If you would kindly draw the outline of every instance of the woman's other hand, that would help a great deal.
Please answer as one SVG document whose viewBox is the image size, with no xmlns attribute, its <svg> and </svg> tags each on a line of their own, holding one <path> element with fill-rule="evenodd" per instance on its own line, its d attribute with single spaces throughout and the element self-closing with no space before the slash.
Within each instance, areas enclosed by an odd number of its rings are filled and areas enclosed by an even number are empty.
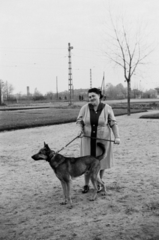
<svg viewBox="0 0 159 240">
<path fill-rule="evenodd" d="M 78 133 L 79 137 L 83 137 L 84 136 L 84 132 L 82 131 L 81 131 Z"/>
<path fill-rule="evenodd" d="M 116 144 L 120 144 L 120 138 L 115 138 L 114 144 L 115 143 Z"/>
</svg>

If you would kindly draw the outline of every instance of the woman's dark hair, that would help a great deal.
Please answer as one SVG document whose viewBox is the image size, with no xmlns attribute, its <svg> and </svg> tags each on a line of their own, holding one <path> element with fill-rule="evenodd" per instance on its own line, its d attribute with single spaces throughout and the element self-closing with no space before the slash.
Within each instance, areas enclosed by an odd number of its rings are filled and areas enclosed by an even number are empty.
<svg viewBox="0 0 159 240">
<path fill-rule="evenodd" d="M 104 98 L 103 97 L 101 90 L 97 88 L 92 88 L 88 90 L 88 93 L 95 93 L 99 95 L 100 95 L 100 99 Z"/>
</svg>

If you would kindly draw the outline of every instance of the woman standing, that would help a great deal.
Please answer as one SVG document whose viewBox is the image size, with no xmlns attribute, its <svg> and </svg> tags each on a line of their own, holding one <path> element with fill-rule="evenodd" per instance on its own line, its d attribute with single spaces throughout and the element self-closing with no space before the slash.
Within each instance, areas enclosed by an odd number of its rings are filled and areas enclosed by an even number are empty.
<svg viewBox="0 0 159 240">
<path fill-rule="evenodd" d="M 100 178 L 102 179 L 104 174 L 104 170 L 109 168 L 113 166 L 113 144 L 109 141 L 99 140 L 95 139 L 98 138 L 108 140 L 112 140 L 112 131 L 115 139 L 115 144 L 120 144 L 119 132 L 117 124 L 112 108 L 107 104 L 101 103 L 102 95 L 100 89 L 92 88 L 88 90 L 89 103 L 86 104 L 81 108 L 77 119 L 77 123 L 80 127 L 83 133 L 83 138 L 82 136 L 81 141 L 80 152 L 81 156 L 91 155 L 96 157 L 101 154 L 101 150 L 98 148 L 96 143 L 100 141 L 105 145 L 106 151 L 104 157 L 101 161 Z M 88 173 L 85 176 L 85 185 L 82 192 L 86 194 L 89 190 L 89 183 L 90 177 Z M 99 187 L 99 191 L 101 190 Z"/>
</svg>

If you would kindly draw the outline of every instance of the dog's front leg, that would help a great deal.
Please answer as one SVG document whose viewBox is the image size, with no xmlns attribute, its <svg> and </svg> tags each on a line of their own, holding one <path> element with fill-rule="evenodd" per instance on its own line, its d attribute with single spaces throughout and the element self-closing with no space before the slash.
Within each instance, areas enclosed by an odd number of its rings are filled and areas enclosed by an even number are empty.
<svg viewBox="0 0 159 240">
<path fill-rule="evenodd" d="M 62 200 L 61 205 L 63 205 L 67 204 L 67 186 L 65 181 L 61 181 L 61 183 L 63 190 L 63 202 Z"/>
<path fill-rule="evenodd" d="M 71 192 L 71 179 L 69 179 L 67 183 L 67 195 L 68 205 L 69 203 L 68 207 L 70 208 L 74 207 L 72 205 Z"/>
</svg>

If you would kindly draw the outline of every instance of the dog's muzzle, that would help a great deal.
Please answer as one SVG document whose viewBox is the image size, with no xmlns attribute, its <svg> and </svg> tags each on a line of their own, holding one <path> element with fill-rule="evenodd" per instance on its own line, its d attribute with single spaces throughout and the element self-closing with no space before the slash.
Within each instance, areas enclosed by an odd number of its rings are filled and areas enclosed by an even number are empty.
<svg viewBox="0 0 159 240">
<path fill-rule="evenodd" d="M 35 160 L 39 160 L 37 156 L 37 154 L 36 154 L 31 157 L 31 158 Z"/>
</svg>

